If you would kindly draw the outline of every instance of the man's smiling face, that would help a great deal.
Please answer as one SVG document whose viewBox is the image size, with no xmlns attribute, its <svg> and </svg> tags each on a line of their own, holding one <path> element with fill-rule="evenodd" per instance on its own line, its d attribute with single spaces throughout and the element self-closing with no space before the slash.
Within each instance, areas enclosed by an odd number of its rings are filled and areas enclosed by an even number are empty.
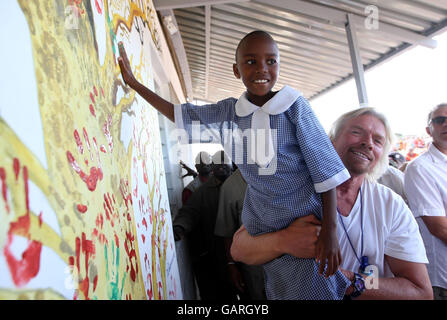
<svg viewBox="0 0 447 320">
<path fill-rule="evenodd" d="M 336 150 L 344 164 L 352 176 L 366 175 L 372 171 L 383 154 L 383 150 L 386 139 L 386 130 L 384 125 L 379 119 L 372 115 L 367 114 L 347 120 L 340 132 L 333 142 Z"/>
</svg>

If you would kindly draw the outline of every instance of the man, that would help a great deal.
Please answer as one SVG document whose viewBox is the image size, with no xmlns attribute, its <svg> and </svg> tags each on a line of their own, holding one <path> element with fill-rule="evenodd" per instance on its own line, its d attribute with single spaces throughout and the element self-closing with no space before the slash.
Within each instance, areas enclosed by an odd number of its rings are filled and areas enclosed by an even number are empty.
<svg viewBox="0 0 447 320">
<path fill-rule="evenodd" d="M 427 262 L 424 246 L 415 220 L 402 198 L 388 188 L 373 181 L 386 169 L 388 162 L 387 154 L 390 147 L 391 131 L 385 117 L 370 108 L 361 108 L 345 114 L 336 121 L 330 133 L 330 137 L 338 154 L 351 175 L 350 179 L 337 187 L 336 192 L 339 215 L 337 231 L 343 260 L 341 266 L 342 272 L 351 282 L 351 286 L 347 288 L 346 295 L 352 298 L 367 299 L 432 299 L 433 295 L 425 263 Z M 285 254 L 303 258 L 315 258 L 315 245 L 318 235 L 320 222 L 312 216 L 306 216 L 295 221 L 288 227 L 279 231 L 254 237 L 250 236 L 242 226 L 234 236 L 231 254 L 235 260 L 253 264 L 265 263 Z"/>
<path fill-rule="evenodd" d="M 195 161 L 195 167 L 198 173 L 196 173 L 182 162 L 181 163 L 182 168 L 186 169 L 188 173 L 182 177 L 189 175 L 193 175 L 194 179 L 186 186 L 182 192 L 182 204 L 184 205 L 195 190 L 197 190 L 201 185 L 207 181 L 211 172 L 211 158 L 210 154 L 204 151 L 202 151 L 197 154 Z"/>
<path fill-rule="evenodd" d="M 183 239 L 188 234 L 190 242 L 189 244 L 193 269 L 197 282 L 200 294 L 202 300 L 232 299 L 232 290 L 229 284 L 225 266 L 225 253 L 223 239 L 219 238 L 214 235 L 220 188 L 223 182 L 230 176 L 232 167 L 230 159 L 225 155 L 223 151 L 218 151 L 212 158 L 212 168 L 213 174 L 208 181 L 198 188 L 191 196 L 186 203 L 179 211 L 173 222 L 173 227 L 174 237 L 176 241 Z"/>
<path fill-rule="evenodd" d="M 405 174 L 405 188 L 411 209 L 418 223 L 425 246 L 429 262 L 428 271 L 432 285 L 435 299 L 447 300 L 447 220 L 446 216 L 447 208 L 447 103 L 436 106 L 429 114 L 426 130 L 433 140 L 427 151 L 408 164 Z"/>
<path fill-rule="evenodd" d="M 264 285 L 263 266 L 253 266 L 235 262 L 231 257 L 230 250 L 233 236 L 242 224 L 241 217 L 247 184 L 238 168 L 223 184 L 221 188 L 215 230 L 215 235 L 225 238 L 224 239 L 225 248 L 227 260 L 227 266 L 231 282 L 240 295 L 241 300 L 265 300 L 266 298 Z"/>
</svg>

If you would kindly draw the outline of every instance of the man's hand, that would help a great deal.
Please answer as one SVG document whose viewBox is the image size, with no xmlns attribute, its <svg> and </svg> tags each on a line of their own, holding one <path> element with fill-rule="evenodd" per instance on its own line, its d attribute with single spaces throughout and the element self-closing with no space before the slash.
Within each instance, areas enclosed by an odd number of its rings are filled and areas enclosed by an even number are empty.
<svg viewBox="0 0 447 320">
<path fill-rule="evenodd" d="M 184 162 L 180 160 L 180 164 L 183 170 L 184 168 L 187 172 L 186 174 L 181 177 L 183 178 L 187 176 L 197 177 L 198 173 L 185 164 Z"/>
<path fill-rule="evenodd" d="M 241 228 L 233 235 L 233 242 L 231 248 L 231 255 L 234 260 L 252 265 L 256 265 L 265 263 L 286 254 L 301 258 L 315 258 L 316 243 L 321 227 L 321 222 L 312 215 L 299 218 L 293 222 L 286 228 L 275 232 L 267 233 L 256 236 L 251 236 L 242 224 Z"/>
<path fill-rule="evenodd" d="M 333 275 L 337 271 L 340 264 L 342 260 L 337 237 L 336 234 L 336 229 L 332 229 L 323 227 L 318 238 L 316 245 L 316 262 L 319 263 L 319 271 L 320 275 L 324 274 L 326 278 Z M 324 273 L 325 266 L 327 266 L 326 273 Z"/>
<path fill-rule="evenodd" d="M 355 277 L 354 272 L 340 268 L 338 269 L 344 274 L 346 278 L 352 282 L 353 282 Z M 354 289 L 354 288 L 351 284 L 346 290 L 345 295 L 349 296 L 353 293 Z"/>
<path fill-rule="evenodd" d="M 309 215 L 298 219 L 293 222 L 286 228 L 280 231 L 281 235 L 281 245 L 285 253 L 296 257 L 305 258 L 315 258 L 316 246 L 317 241 L 321 228 L 321 223 L 314 215 Z"/>
<path fill-rule="evenodd" d="M 125 83 L 131 87 L 133 87 L 133 86 L 136 81 L 136 80 L 132 72 L 131 67 L 129 62 L 122 42 L 119 42 L 118 46 L 120 55 L 120 57 L 118 57 L 118 61 L 121 71 L 122 76 Z"/>
</svg>

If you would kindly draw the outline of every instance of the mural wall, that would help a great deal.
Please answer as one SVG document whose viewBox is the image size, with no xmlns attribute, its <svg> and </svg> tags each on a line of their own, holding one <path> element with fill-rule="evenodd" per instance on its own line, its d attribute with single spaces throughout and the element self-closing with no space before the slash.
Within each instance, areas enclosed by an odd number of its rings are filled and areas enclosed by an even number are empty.
<svg viewBox="0 0 447 320">
<path fill-rule="evenodd" d="M 4 23 L 0 35 L 2 46 L 0 56 L 4 69 L 0 90 L 0 299 L 182 299 L 162 157 L 157 112 L 123 84 L 117 61 L 117 43 L 123 41 L 136 77 L 148 87 L 154 88 L 150 54 L 157 51 L 160 32 L 154 26 L 156 13 L 150 0 L 131 1 L 127 0 L 1 0 L 0 17 Z"/>
</svg>

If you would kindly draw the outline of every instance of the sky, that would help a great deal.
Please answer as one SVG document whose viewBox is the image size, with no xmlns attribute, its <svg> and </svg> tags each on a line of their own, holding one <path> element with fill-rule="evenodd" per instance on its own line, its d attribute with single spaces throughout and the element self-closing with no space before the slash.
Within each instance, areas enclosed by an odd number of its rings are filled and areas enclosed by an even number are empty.
<svg viewBox="0 0 447 320">
<path fill-rule="evenodd" d="M 413 47 L 381 64 L 365 72 L 365 79 L 369 106 L 375 108 L 386 116 L 394 132 L 405 135 L 416 135 L 425 136 L 426 119 L 430 110 L 441 102 L 447 102 L 447 30 L 433 38 L 439 42 L 437 48 L 431 49 L 420 46 Z M 347 82 L 321 96 L 309 101 L 312 107 L 326 131 L 328 131 L 332 123 L 341 114 L 359 107 L 355 82 L 352 78 Z"/>
</svg>

